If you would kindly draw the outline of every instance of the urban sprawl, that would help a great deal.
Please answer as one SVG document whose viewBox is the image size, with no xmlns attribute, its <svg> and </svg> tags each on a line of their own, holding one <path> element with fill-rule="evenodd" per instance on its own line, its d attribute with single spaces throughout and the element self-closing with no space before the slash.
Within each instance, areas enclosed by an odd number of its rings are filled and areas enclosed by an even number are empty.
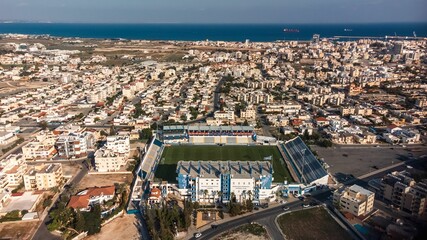
<svg viewBox="0 0 427 240">
<path fill-rule="evenodd" d="M 138 40 L 65 38 L 37 35 L 3 34 L 0 38 L 0 222 L 35 223 L 26 228 L 8 231 L 0 229 L 0 235 L 18 239 L 51 239 L 57 237 L 68 239 L 80 239 L 89 235 L 102 234 L 104 228 L 112 228 L 117 238 L 148 239 L 223 239 L 233 229 L 245 224 L 260 225 L 267 230 L 261 239 L 305 238 L 292 232 L 291 222 L 298 223 L 297 213 L 321 211 L 328 218 L 319 221 L 339 229 L 335 239 L 411 239 L 423 233 L 427 217 L 427 147 L 427 40 L 376 40 L 338 41 L 314 35 L 312 41 L 242 42 L 204 41 L 150 41 Z M 125 237 L 113 227 L 124 227 L 119 222 L 130 215 L 142 224 L 126 224 Z M 318 232 L 317 239 L 326 238 Z"/>
</svg>

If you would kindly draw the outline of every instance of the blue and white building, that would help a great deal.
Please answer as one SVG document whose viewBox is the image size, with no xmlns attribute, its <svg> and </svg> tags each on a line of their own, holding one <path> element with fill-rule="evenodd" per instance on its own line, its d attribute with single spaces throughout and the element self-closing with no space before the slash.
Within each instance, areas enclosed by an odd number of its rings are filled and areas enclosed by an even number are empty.
<svg viewBox="0 0 427 240">
<path fill-rule="evenodd" d="M 267 200 L 274 197 L 276 193 L 272 190 L 273 172 L 271 161 L 181 161 L 177 164 L 178 184 L 178 189 L 182 197 L 188 198 L 195 202 L 229 202 L 234 195 L 238 203 L 247 199 L 251 199 L 254 203 L 258 203 L 263 200 Z"/>
</svg>

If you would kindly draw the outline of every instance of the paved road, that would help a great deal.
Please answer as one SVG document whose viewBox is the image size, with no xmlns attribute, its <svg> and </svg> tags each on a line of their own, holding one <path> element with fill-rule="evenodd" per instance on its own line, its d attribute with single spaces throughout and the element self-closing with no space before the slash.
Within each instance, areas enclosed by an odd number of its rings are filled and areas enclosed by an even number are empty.
<svg viewBox="0 0 427 240">
<path fill-rule="evenodd" d="M 36 232 L 32 239 L 35 240 L 46 240 L 61 239 L 61 238 L 55 235 L 54 235 L 47 230 L 47 225 L 51 219 L 50 220 L 49 214 L 44 215 L 44 219 L 42 215 L 42 222 Z M 88 172 L 88 166 L 84 164 L 82 164 L 82 168 L 77 174 L 68 184 L 71 188 L 77 185 Z M 56 201 L 59 199 L 57 198 L 54 200 Z"/>
<path fill-rule="evenodd" d="M 260 212 L 254 211 L 254 214 L 231 221 L 226 222 L 218 225 L 217 229 L 208 229 L 202 232 L 202 236 L 197 239 L 212 239 L 216 236 L 220 234 L 235 228 L 239 226 L 253 222 L 258 222 L 263 224 L 265 223 L 269 233 L 272 239 L 283 239 L 282 235 L 274 222 L 274 220 L 279 214 L 283 213 L 282 208 L 285 206 L 290 207 L 290 210 L 296 210 L 301 209 L 302 201 L 297 201 L 291 203 L 280 205 Z M 195 239 L 194 237 L 189 239 Z"/>
</svg>

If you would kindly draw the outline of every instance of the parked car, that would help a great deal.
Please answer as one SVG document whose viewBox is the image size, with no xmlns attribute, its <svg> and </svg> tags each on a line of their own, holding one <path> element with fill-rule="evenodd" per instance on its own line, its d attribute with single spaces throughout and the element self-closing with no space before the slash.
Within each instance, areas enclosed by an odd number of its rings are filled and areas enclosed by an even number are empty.
<svg viewBox="0 0 427 240">
<path fill-rule="evenodd" d="M 281 208 L 285 211 L 287 211 L 291 209 L 288 207 L 285 207 Z"/>
<path fill-rule="evenodd" d="M 303 204 L 302 206 L 303 208 L 307 208 L 311 206 L 308 204 Z"/>
<path fill-rule="evenodd" d="M 195 233 L 194 237 L 197 238 L 201 237 L 202 235 L 202 233 L 198 232 L 196 233 Z"/>
</svg>

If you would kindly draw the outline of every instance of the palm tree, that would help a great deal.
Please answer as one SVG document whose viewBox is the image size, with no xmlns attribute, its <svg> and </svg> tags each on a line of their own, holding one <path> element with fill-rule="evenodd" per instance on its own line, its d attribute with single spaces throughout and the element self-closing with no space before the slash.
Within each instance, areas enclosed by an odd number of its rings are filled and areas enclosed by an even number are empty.
<svg viewBox="0 0 427 240">
<path fill-rule="evenodd" d="M 252 200 L 252 192 L 250 189 L 247 193 L 249 196 L 249 200 Z"/>
<path fill-rule="evenodd" d="M 234 201 L 232 200 L 234 199 L 235 200 L 236 195 L 235 194 L 234 192 L 231 192 L 230 202 Z"/>
<path fill-rule="evenodd" d="M 217 194 L 218 198 L 219 198 L 221 203 L 222 203 L 222 199 L 223 193 L 222 191 L 218 191 Z"/>
</svg>

